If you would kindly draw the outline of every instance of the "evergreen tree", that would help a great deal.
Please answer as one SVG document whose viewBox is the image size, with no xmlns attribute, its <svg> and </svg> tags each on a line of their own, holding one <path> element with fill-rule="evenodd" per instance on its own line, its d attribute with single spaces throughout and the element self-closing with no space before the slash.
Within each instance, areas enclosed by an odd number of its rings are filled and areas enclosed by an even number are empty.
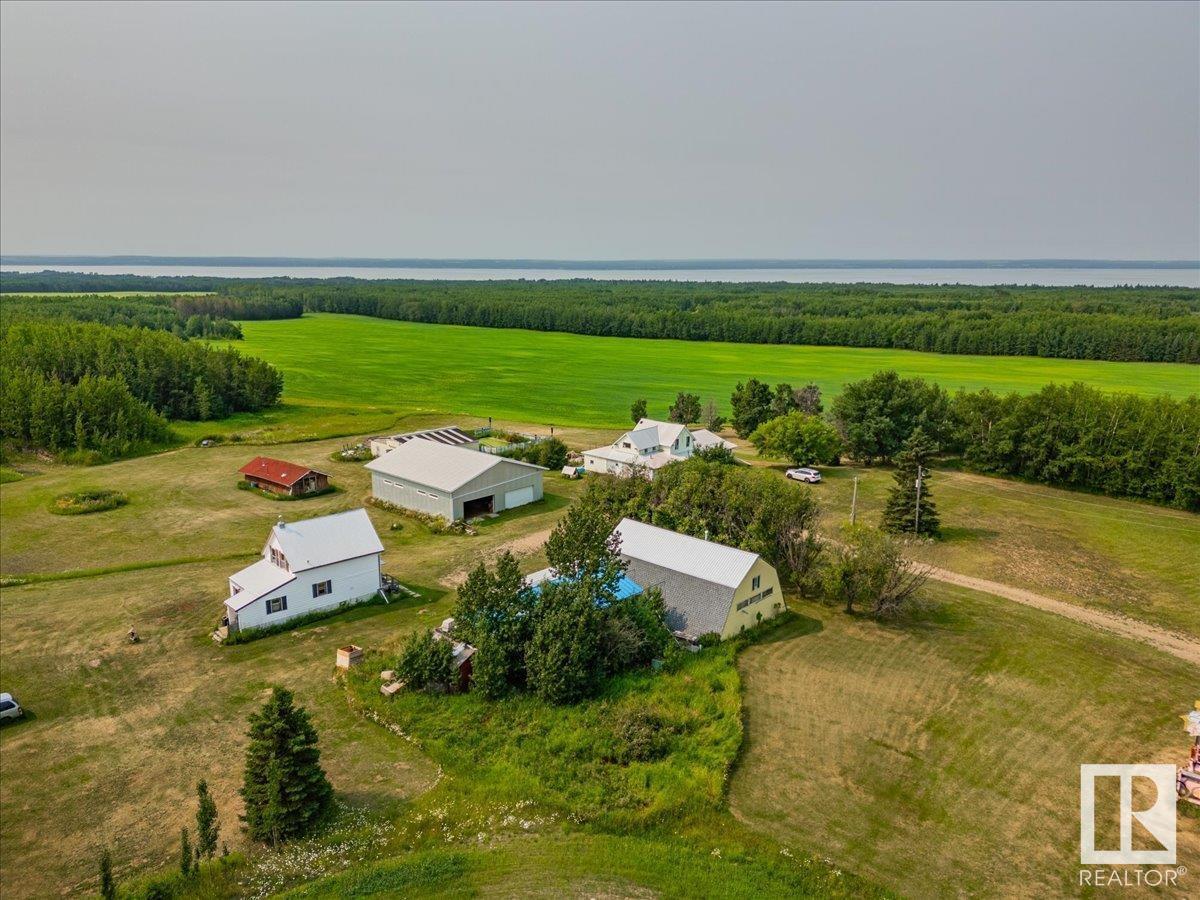
<svg viewBox="0 0 1200 900">
<path fill-rule="evenodd" d="M 100 894 L 103 900 L 115 900 L 117 894 L 115 881 L 112 868 L 112 859 L 110 850 L 106 847 L 102 852 L 99 865 L 100 869 Z"/>
<path fill-rule="evenodd" d="M 882 526 L 889 531 L 915 533 L 919 529 L 919 533 L 936 537 L 940 535 L 940 525 L 935 503 L 929 489 L 931 473 L 927 465 L 939 448 L 919 425 L 912 433 L 896 456 L 895 484 L 890 490 L 883 514 Z M 919 526 L 917 520 L 918 489 L 917 484 L 918 476 L 921 480 Z"/>
<path fill-rule="evenodd" d="M 647 413 L 647 401 L 644 399 L 636 399 L 631 406 L 631 416 L 632 420 L 635 424 L 642 419 L 646 417 Z"/>
<path fill-rule="evenodd" d="M 209 791 L 205 780 L 201 779 L 197 784 L 198 806 L 196 815 L 197 829 L 197 852 L 207 858 L 212 859 L 216 852 L 219 832 L 219 823 L 216 805 Z"/>
<path fill-rule="evenodd" d="M 304 835 L 318 822 L 328 809 L 333 791 L 321 767 L 316 733 L 305 710 L 294 705 L 292 692 L 276 687 L 262 709 L 250 717 L 249 745 L 247 749 L 242 796 L 246 809 L 244 820 L 251 839 L 274 843 Z"/>
<path fill-rule="evenodd" d="M 186 878 L 192 873 L 193 865 L 193 856 L 188 829 L 182 826 L 180 836 L 181 836 L 180 857 L 180 870 L 182 875 Z"/>
</svg>

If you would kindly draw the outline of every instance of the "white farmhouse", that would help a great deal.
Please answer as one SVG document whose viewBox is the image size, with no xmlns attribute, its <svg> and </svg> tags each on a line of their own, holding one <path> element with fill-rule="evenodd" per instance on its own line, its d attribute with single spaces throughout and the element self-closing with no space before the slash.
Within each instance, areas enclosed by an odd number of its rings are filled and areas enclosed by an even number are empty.
<svg viewBox="0 0 1200 900">
<path fill-rule="evenodd" d="M 262 559 L 229 577 L 230 597 L 224 602 L 229 634 L 241 629 L 272 626 L 297 616 L 369 599 L 381 590 L 380 558 L 384 548 L 363 508 L 288 524 L 280 520 L 273 528 L 263 549 Z"/>
<path fill-rule="evenodd" d="M 690 458 L 695 451 L 719 445 L 733 449 L 735 445 L 704 429 L 691 430 L 682 424 L 641 419 L 632 430 L 625 433 L 610 445 L 583 452 L 585 471 L 626 477 L 637 469 L 652 477 L 657 470 L 674 461 Z"/>
</svg>

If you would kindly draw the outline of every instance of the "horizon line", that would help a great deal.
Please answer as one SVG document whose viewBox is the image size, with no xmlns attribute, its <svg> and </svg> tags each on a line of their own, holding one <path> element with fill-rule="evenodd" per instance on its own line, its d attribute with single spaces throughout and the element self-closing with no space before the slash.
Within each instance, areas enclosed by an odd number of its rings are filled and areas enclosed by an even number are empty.
<svg viewBox="0 0 1200 900">
<path fill-rule="evenodd" d="M 355 268 L 434 268 L 565 269 L 636 269 L 659 270 L 690 269 L 746 269 L 945 268 L 985 269 L 990 268 L 1130 268 L 1185 269 L 1200 268 L 1200 260 L 1164 259 L 1098 259 L 1063 257 L 1022 258 L 737 258 L 553 259 L 546 258 L 438 257 L 377 257 L 113 254 L 0 254 L 0 265 L 62 265 L 71 264 L 178 265 L 242 267 L 291 265 L 318 268 L 336 267 Z"/>
</svg>

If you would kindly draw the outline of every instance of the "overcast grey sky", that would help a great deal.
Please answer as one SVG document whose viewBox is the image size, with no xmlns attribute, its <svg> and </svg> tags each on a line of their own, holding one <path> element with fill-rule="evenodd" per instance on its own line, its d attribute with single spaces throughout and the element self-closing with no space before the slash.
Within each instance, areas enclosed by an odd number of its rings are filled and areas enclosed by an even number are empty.
<svg viewBox="0 0 1200 900">
<path fill-rule="evenodd" d="M 1197 258 L 1200 248 L 1200 3 L 1081 4 L 604 5 L 49 4 L 5 3 L 0 16 L 0 247 L 6 253 L 95 253 L 574 258 L 963 258 L 972 257 Z"/>
</svg>

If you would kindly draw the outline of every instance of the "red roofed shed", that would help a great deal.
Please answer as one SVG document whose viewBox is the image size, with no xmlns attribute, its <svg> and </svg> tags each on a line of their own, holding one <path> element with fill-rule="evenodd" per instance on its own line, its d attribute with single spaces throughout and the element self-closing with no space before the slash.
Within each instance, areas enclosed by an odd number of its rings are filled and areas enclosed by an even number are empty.
<svg viewBox="0 0 1200 900">
<path fill-rule="evenodd" d="M 252 486 L 260 489 L 293 496 L 300 496 L 329 488 L 329 480 L 326 474 L 305 466 L 267 457 L 260 456 L 255 458 L 238 470 Z"/>
</svg>

